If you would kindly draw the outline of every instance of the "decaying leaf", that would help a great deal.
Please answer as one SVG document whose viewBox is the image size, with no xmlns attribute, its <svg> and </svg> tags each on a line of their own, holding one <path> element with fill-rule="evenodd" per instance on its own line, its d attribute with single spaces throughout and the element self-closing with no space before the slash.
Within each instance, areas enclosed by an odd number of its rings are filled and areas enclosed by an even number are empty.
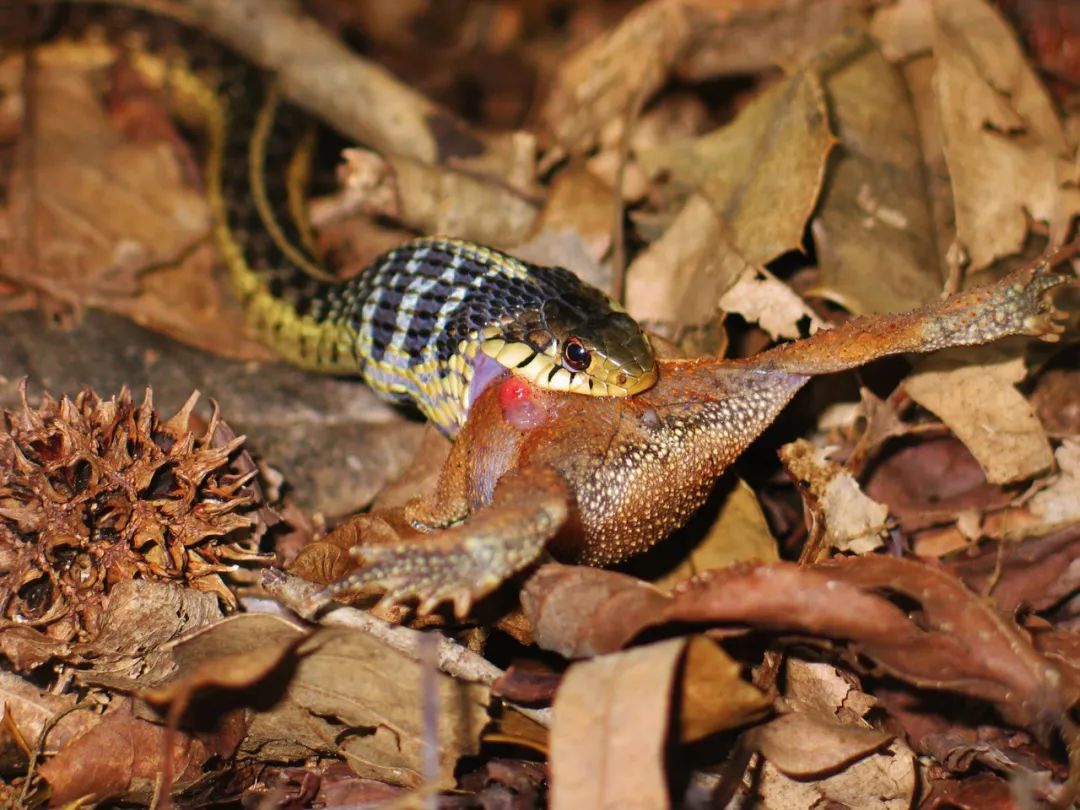
<svg viewBox="0 0 1080 810">
<path fill-rule="evenodd" d="M 828 452 L 819 450 L 805 440 L 798 440 L 781 448 L 779 453 L 788 473 L 796 482 L 802 492 L 811 519 L 810 538 L 806 545 L 811 549 L 823 542 L 827 547 L 840 551 L 864 554 L 882 546 L 888 510 L 886 506 L 874 501 L 863 493 L 854 477 L 840 465 L 828 459 Z"/>
</svg>

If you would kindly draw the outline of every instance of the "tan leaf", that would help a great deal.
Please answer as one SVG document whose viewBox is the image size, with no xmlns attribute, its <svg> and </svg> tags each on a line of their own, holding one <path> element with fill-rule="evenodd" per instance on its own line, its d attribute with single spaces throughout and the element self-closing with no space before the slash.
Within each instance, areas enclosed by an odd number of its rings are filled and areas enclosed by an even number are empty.
<svg viewBox="0 0 1080 810">
<path fill-rule="evenodd" d="M 688 641 L 680 686 L 680 741 L 686 743 L 704 738 L 719 731 L 742 725 L 758 717 L 772 705 L 768 697 L 741 677 L 742 667 L 728 656 L 715 642 L 702 636 L 694 636 Z"/>
<path fill-rule="evenodd" d="M 942 352 L 920 362 L 916 371 L 905 380 L 904 389 L 915 401 L 935 414 L 958 436 L 980 463 L 990 483 L 1009 483 L 1026 479 L 1048 469 L 1053 462 L 1052 452 L 1044 431 L 1032 408 L 1015 386 L 1026 374 L 1023 358 L 1017 351 L 998 348 L 974 348 L 962 353 Z"/>
<path fill-rule="evenodd" d="M 744 561 L 771 562 L 779 560 L 777 544 L 753 489 L 739 478 L 725 500 L 705 537 L 675 569 L 654 583 L 660 588 L 669 588 L 702 571 Z"/>
<path fill-rule="evenodd" d="M 1056 479 L 1049 487 L 1036 494 L 1031 501 L 1032 511 L 1050 525 L 1065 525 L 1080 521 L 1080 438 L 1065 439 L 1054 455 L 1060 471 Z"/>
<path fill-rule="evenodd" d="M 437 784 L 448 787 L 454 784 L 453 772 L 459 758 L 478 752 L 480 732 L 488 721 L 489 688 L 461 682 L 431 669 L 425 675 L 423 666 L 368 635 L 337 628 L 323 628 L 303 642 L 297 651 L 299 658 L 296 673 L 289 686 L 289 701 L 306 712 L 308 725 L 324 722 L 321 718 L 339 718 L 339 722 L 325 724 L 326 742 L 337 744 L 355 773 L 397 784 L 416 786 L 422 783 L 425 745 L 435 745 L 438 752 Z M 426 699 L 433 699 L 436 711 L 435 739 L 426 739 L 422 708 Z M 279 727 L 284 734 L 277 739 L 290 740 L 287 726 Z M 436 691 L 424 698 L 425 681 Z M 341 722 L 354 730 L 342 736 Z"/>
<path fill-rule="evenodd" d="M 394 175 L 402 220 L 422 232 L 454 235 L 497 246 L 510 247 L 524 240 L 532 228 L 537 216 L 536 207 L 523 194 L 505 186 L 489 182 L 463 171 L 455 171 L 399 156 L 387 156 Z"/>
<path fill-rule="evenodd" d="M 784 283 L 771 276 L 762 276 L 751 270 L 742 274 L 734 285 L 721 297 L 719 304 L 724 311 L 738 314 L 751 322 L 756 322 L 772 337 L 797 339 L 800 335 L 799 323 L 809 322 L 809 331 L 814 332 L 825 326 L 819 317 Z"/>
<path fill-rule="evenodd" d="M 976 269 L 986 267 L 996 259 L 1018 252 L 1028 235 L 1028 217 L 1050 224 L 1052 241 L 1063 241 L 1072 218 L 1080 209 L 1080 193 L 1075 189 L 1076 165 L 1070 162 L 1064 133 L 1048 95 L 1026 61 L 1014 36 L 997 12 L 982 0 L 937 0 L 933 3 L 934 21 L 935 87 L 956 208 L 957 239 Z"/>
<path fill-rule="evenodd" d="M 711 204 L 718 217 L 727 224 L 732 245 L 750 265 L 762 265 L 790 250 L 800 249 L 805 225 L 815 206 L 824 176 L 826 159 L 835 142 L 829 127 L 824 90 L 815 74 L 806 69 L 769 88 L 747 105 L 732 123 L 698 139 L 659 147 L 639 154 L 638 159 L 653 176 L 663 171 L 670 181 L 688 192 L 699 190 Z"/>
<path fill-rule="evenodd" d="M 560 65 L 540 114 L 542 123 L 562 146 L 573 153 L 579 153 L 593 145 L 607 122 L 624 118 L 629 110 L 642 104 L 663 82 L 675 60 L 691 40 L 693 32 L 690 5 L 682 0 L 653 0 L 634 9 L 617 27 L 587 45 Z"/>
<path fill-rule="evenodd" d="M 550 746 L 551 788 L 551 810 L 586 808 L 637 808 L 659 810 L 670 806 L 664 758 L 675 677 L 687 640 L 673 639 L 576 664 L 568 670 L 556 696 Z"/>
<path fill-rule="evenodd" d="M 93 642 L 74 646 L 74 653 L 90 664 L 77 672 L 77 679 L 83 683 L 130 691 L 155 686 L 174 672 L 173 659 L 167 644 L 188 633 L 221 618 L 222 613 L 216 596 L 168 583 L 132 580 L 119 584 L 110 594 L 107 608 L 102 618 L 100 632 Z"/>
<path fill-rule="evenodd" d="M 700 326 L 715 317 L 722 296 L 750 267 L 729 242 L 726 228 L 707 199 L 699 194 L 693 194 L 661 237 L 638 256 L 627 270 L 626 306 L 634 316 L 662 334 L 678 340 L 686 328 Z"/>
<path fill-rule="evenodd" d="M 865 554 L 881 546 L 888 509 L 865 495 L 852 475 L 840 465 L 828 459 L 828 451 L 816 448 L 806 440 L 798 440 L 781 448 L 780 456 L 790 476 L 798 483 L 813 519 L 812 536 L 822 533 L 828 546 L 841 551 Z"/>
<path fill-rule="evenodd" d="M 793 713 L 784 715 L 752 729 L 744 734 L 744 742 L 759 752 L 780 771 L 788 776 L 803 777 L 819 776 L 839 769 L 843 766 L 862 758 L 881 748 L 893 735 L 866 727 L 842 724 L 822 716 L 809 713 Z"/>
<path fill-rule="evenodd" d="M 827 777 L 810 781 L 786 776 L 768 761 L 762 771 L 760 790 L 763 802 L 767 807 L 788 810 L 811 810 L 830 805 L 865 808 L 869 810 L 907 810 L 911 807 L 917 785 L 917 780 L 914 755 L 909 746 L 895 739 L 886 749 L 881 752 L 858 760 L 839 772 Z"/>
</svg>

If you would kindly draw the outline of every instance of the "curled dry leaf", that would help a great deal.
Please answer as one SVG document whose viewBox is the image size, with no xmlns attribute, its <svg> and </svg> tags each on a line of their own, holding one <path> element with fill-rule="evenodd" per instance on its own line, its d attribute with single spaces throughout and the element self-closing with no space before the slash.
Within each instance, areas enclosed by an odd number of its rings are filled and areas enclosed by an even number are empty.
<svg viewBox="0 0 1080 810">
<path fill-rule="evenodd" d="M 588 596 L 632 594 L 634 579 L 610 572 L 595 572 L 606 581 L 602 588 L 584 588 L 592 575 L 569 567 L 546 566 L 540 571 L 544 597 L 522 599 L 537 632 L 538 643 L 564 650 L 585 638 L 625 643 L 645 628 L 680 622 L 747 625 L 759 629 L 782 630 L 846 641 L 889 674 L 920 687 L 948 690 L 993 703 L 1009 722 L 1046 734 L 1080 697 L 1080 686 L 1037 652 L 1019 628 L 945 570 L 913 560 L 867 554 L 802 568 L 787 563 L 740 565 L 706 573 L 679 587 L 672 596 L 654 595 L 620 626 L 619 633 L 601 636 L 590 631 L 588 618 L 548 625 L 545 610 L 577 596 L 575 607 L 582 617 L 610 616 L 605 600 L 590 603 Z M 895 593 L 920 605 L 919 611 L 908 614 L 880 592 Z M 526 585 L 527 593 L 540 588 L 535 579 Z M 629 580 L 620 587 L 618 577 Z"/>
<path fill-rule="evenodd" d="M 521 594 L 522 605 L 534 629 L 536 642 L 542 648 L 556 652 L 567 658 L 588 657 L 617 651 L 630 642 L 635 635 L 669 605 L 671 598 L 657 588 L 634 577 L 597 569 L 553 563 L 543 566 L 527 580 Z"/>
<path fill-rule="evenodd" d="M 107 607 L 100 620 L 100 630 L 92 641 L 74 646 L 70 656 L 57 656 L 82 665 L 74 675 L 79 683 L 129 692 L 156 685 L 174 672 L 174 658 L 168 645 L 184 635 L 220 619 L 222 612 L 216 596 L 170 583 L 132 580 L 118 584 L 110 594 Z"/>
<path fill-rule="evenodd" d="M 179 674 L 173 681 L 145 695 L 156 703 L 188 703 L 193 695 L 223 691 L 250 695 L 259 709 L 251 709 L 240 750 L 261 761 L 299 760 L 315 752 L 343 756 L 357 775 L 415 787 L 422 783 L 424 748 L 429 742 L 439 749 L 439 784 L 453 785 L 453 771 L 459 757 L 477 752 L 481 728 L 487 723 L 488 687 L 460 682 L 438 672 L 431 672 L 438 725 L 434 741 L 425 737 L 423 666 L 368 634 L 341 628 L 325 628 L 310 635 L 293 623 L 271 615 L 245 614 L 212 625 L 173 646 L 172 655 Z M 272 689 L 277 699 L 268 707 L 255 698 Z M 279 681 L 274 674 L 286 666 L 290 677 Z"/>
<path fill-rule="evenodd" d="M 810 442 L 801 439 L 781 447 L 779 454 L 789 476 L 795 481 L 801 492 L 811 520 L 810 537 L 805 546 L 823 551 L 819 544 L 824 543 L 826 548 L 859 554 L 864 554 L 882 546 L 888 508 L 866 496 L 853 476 L 840 465 L 828 459 L 828 451 L 815 448 Z"/>
<path fill-rule="evenodd" d="M 1053 455 L 1047 437 L 1031 406 L 1015 386 L 1026 377 L 1024 358 L 1018 351 L 996 347 L 979 347 L 960 353 L 947 351 L 921 361 L 916 371 L 904 380 L 904 390 L 914 400 L 935 414 L 959 437 L 980 463 L 990 483 L 1003 484 L 1024 480 L 1048 469 L 1053 464 Z"/>
</svg>

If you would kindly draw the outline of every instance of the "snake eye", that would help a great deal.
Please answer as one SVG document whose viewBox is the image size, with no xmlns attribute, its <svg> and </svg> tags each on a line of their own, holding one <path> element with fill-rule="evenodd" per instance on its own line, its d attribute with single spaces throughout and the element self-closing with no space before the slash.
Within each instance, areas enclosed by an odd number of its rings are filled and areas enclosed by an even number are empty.
<svg viewBox="0 0 1080 810">
<path fill-rule="evenodd" d="M 583 371 L 588 368 L 591 362 L 591 354 L 577 337 L 573 337 L 566 341 L 563 350 L 563 356 L 566 366 L 571 370 L 577 372 Z"/>
</svg>

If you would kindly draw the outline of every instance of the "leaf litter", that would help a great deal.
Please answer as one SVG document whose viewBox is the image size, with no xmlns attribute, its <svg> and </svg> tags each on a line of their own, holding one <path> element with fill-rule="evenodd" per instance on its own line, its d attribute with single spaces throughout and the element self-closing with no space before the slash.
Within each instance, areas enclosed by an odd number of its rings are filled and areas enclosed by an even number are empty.
<svg viewBox="0 0 1080 810">
<path fill-rule="evenodd" d="M 1019 342 L 860 372 L 861 403 L 833 379 L 796 403 L 739 468 L 733 485 L 665 547 L 619 572 L 545 564 L 483 606 L 469 625 L 338 607 L 312 627 L 288 612 L 310 592 L 269 569 L 259 550 L 324 583 L 347 570 L 345 548 L 302 538 L 347 510 L 336 494 L 329 515 L 296 503 L 288 484 L 332 489 L 331 466 L 305 480 L 297 467 L 267 477 L 267 461 L 304 456 L 304 420 L 283 415 L 279 437 L 245 441 L 188 408 L 163 443 L 151 403 L 139 411 L 93 363 L 72 371 L 98 392 L 32 402 L 6 418 L 0 444 L 4 627 L 3 801 L 427 806 L 1026 808 L 1072 801 L 1080 778 L 1080 743 L 1071 713 L 1080 697 L 1076 339 L 1039 356 Z M 982 0 L 901 0 L 868 10 L 863 3 L 648 1 L 500 6 L 492 15 L 423 3 L 309 4 L 326 28 L 267 4 L 267 14 L 245 18 L 243 2 L 177 4 L 251 58 L 273 60 L 282 41 L 310 54 L 281 68 L 284 90 L 374 152 L 347 152 L 338 176 L 344 189 L 313 208 L 346 273 L 409 231 L 445 231 L 567 266 L 615 290 L 624 281 L 628 311 L 685 350 L 735 353 L 828 328 L 850 315 L 896 312 L 938 299 L 976 273 L 995 277 L 1070 238 L 1079 211 L 1076 128 L 1056 111 L 1075 107 L 1077 80 L 1062 68 L 1080 24 Z M 100 42 L 92 66 L 53 43 L 4 55 L 0 75 L 0 305 L 70 316 L 105 310 L 215 354 L 268 362 L 242 327 L 242 315 L 214 271 L 197 145 L 170 118 L 168 107 Z M 210 451 L 227 472 L 199 470 L 185 479 L 110 449 L 114 429 L 94 427 L 126 414 L 163 452 Z M 432 485 L 447 444 L 425 440 L 411 469 L 383 462 L 363 500 L 400 505 Z M 33 340 L 17 353 L 0 352 L 0 376 L 41 384 Z M 243 521 L 228 519 L 231 488 L 260 475 L 283 483 L 243 495 Z M 406 458 L 419 431 L 396 432 L 366 458 Z M 272 363 L 259 367 L 266 389 L 325 385 L 282 376 Z M 286 543 L 267 521 L 268 504 L 303 525 Z M 107 347 L 117 321 L 75 327 Z M 340 47 L 362 25 L 362 57 Z M 401 56 L 429 50 L 431 67 Z"/>
</svg>

